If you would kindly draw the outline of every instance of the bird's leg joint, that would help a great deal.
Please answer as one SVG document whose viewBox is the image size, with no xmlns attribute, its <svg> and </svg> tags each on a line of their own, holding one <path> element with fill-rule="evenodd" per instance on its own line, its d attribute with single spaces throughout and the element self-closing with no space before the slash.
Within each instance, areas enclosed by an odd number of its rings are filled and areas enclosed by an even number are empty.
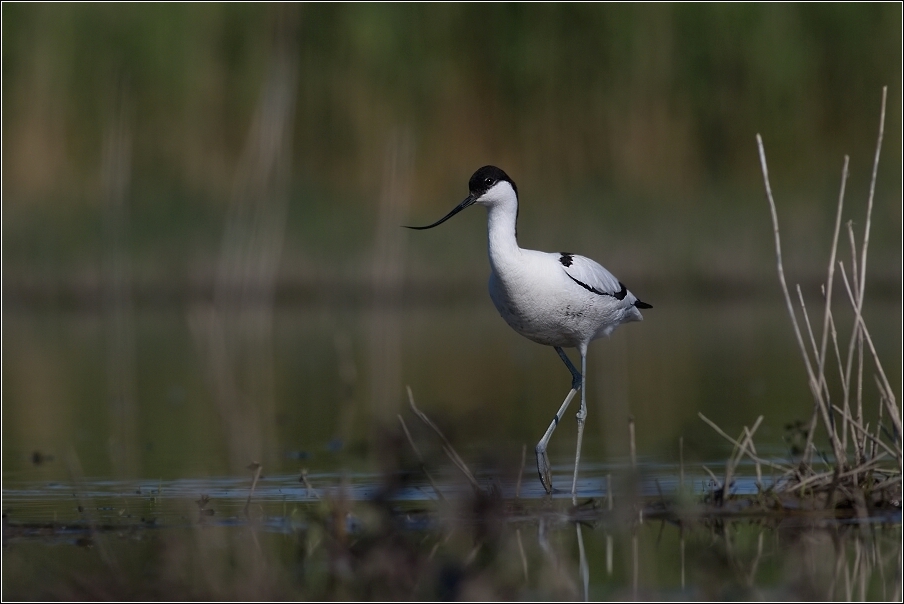
<svg viewBox="0 0 904 604">
<path fill-rule="evenodd" d="M 583 384 L 583 376 L 579 373 L 575 372 L 573 375 L 572 388 L 573 390 L 577 391 L 581 389 Z"/>
</svg>

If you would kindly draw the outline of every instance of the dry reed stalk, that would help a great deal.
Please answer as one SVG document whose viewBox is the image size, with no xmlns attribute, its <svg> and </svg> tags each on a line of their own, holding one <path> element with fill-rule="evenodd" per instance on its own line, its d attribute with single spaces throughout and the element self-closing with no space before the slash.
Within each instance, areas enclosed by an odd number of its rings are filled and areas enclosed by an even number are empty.
<svg viewBox="0 0 904 604">
<path fill-rule="evenodd" d="M 312 496 L 320 500 L 320 495 L 315 491 L 311 483 L 308 478 L 308 471 L 306 468 L 301 470 L 299 481 L 303 483 L 306 489 L 306 497 L 310 499 Z"/>
<path fill-rule="evenodd" d="M 637 531 L 637 527 L 635 525 L 632 535 L 632 596 L 635 601 L 638 601 L 639 579 L 639 547 Z"/>
<path fill-rule="evenodd" d="M 249 514 L 249 507 L 259 479 L 262 471 L 262 465 L 257 462 L 253 462 L 245 468 L 253 472 L 253 475 L 251 487 L 242 513 L 247 517 Z"/>
<path fill-rule="evenodd" d="M 785 299 L 787 309 L 791 318 L 794 332 L 799 348 L 804 360 L 811 392 L 816 406 L 823 419 L 824 425 L 830 440 L 836 460 L 844 460 L 845 456 L 828 411 L 827 405 L 822 396 L 821 380 L 817 379 L 804 342 L 785 279 L 782 259 L 780 235 L 777 212 L 771 188 L 762 137 L 757 133 L 757 140 L 761 167 L 772 219 L 777 261 L 777 269 L 780 283 Z"/>
<path fill-rule="evenodd" d="M 864 438 L 869 439 L 875 444 L 884 448 L 893 458 L 898 454 L 880 439 L 872 435 L 867 429 L 863 427 L 851 417 L 848 411 L 840 408 L 836 405 L 832 407 L 844 418 L 846 422 L 850 422 L 851 428 L 859 430 Z"/>
<path fill-rule="evenodd" d="M 888 456 L 881 452 L 878 456 L 870 460 L 847 472 L 839 474 L 839 478 L 845 478 L 859 475 L 874 470 L 879 470 L 879 464 L 886 459 L 894 457 L 892 456 Z"/>
<path fill-rule="evenodd" d="M 871 222 L 871 216 L 875 194 L 875 188 L 884 132 L 887 94 L 887 87 L 883 87 L 880 114 L 880 119 L 878 137 L 874 159 L 869 192 L 866 220 L 864 228 L 864 235 L 860 267 L 862 277 L 866 275 L 867 255 Z M 862 309 L 865 287 L 865 278 L 861 278 L 858 300 L 860 304 L 858 308 L 858 313 Z"/>
<path fill-rule="evenodd" d="M 632 471 L 636 471 L 636 453 L 635 430 L 635 421 L 632 414 L 628 419 L 629 429 L 630 460 Z"/>
<path fill-rule="evenodd" d="M 745 426 L 744 431 L 745 429 L 746 442 L 750 450 L 753 454 L 753 461 L 754 461 L 757 478 L 757 483 L 758 491 L 762 492 L 763 488 L 761 464 L 756 454 L 755 446 L 753 440 L 753 431 L 749 430 Z"/>
<path fill-rule="evenodd" d="M 466 568 L 475 560 L 478 553 L 483 546 L 483 542 L 478 542 L 472 549 L 469 553 L 465 558 L 462 565 Z"/>
<path fill-rule="evenodd" d="M 829 326 L 832 321 L 831 305 L 833 290 L 835 261 L 844 203 L 844 199 L 849 170 L 849 156 L 845 155 L 844 160 L 841 183 L 837 206 L 835 223 L 828 267 L 826 284 L 824 290 L 825 306 L 822 335 L 818 360 L 818 374 L 824 378 L 825 361 L 826 357 L 827 338 L 829 331 Z"/>
<path fill-rule="evenodd" d="M 857 354 L 858 364 L 857 387 L 857 421 L 862 422 L 862 373 L 863 361 L 862 357 L 863 337 L 859 324 L 855 321 L 851 338 L 849 344 L 845 378 L 848 385 L 847 395 L 849 405 L 850 401 L 851 374 L 855 352 Z M 855 290 L 858 283 L 858 275 L 855 236 L 853 230 L 852 222 L 848 220 L 847 227 L 851 251 L 852 276 Z M 849 293 L 851 303 L 854 308 L 855 316 L 860 314 L 856 297 Z M 862 447 L 859 440 L 853 435 L 858 458 L 862 456 Z M 865 275 L 860 271 L 860 280 L 864 280 Z M 844 274 L 842 265 L 842 273 Z"/>
<path fill-rule="evenodd" d="M 857 342 L 856 336 L 858 332 L 855 321 L 854 331 L 848 345 L 847 360 L 845 366 L 844 380 L 846 387 L 844 394 L 845 396 L 845 408 L 849 410 L 851 402 L 851 374 L 853 361 L 853 357 Z M 846 225 L 851 252 L 851 269 L 854 284 L 858 283 L 858 266 L 856 252 L 856 244 L 851 221 L 849 220 Z M 844 267 L 839 260 L 839 266 L 844 275 Z"/>
<path fill-rule="evenodd" d="M 579 549 L 579 565 L 583 588 L 584 602 L 589 601 L 589 568 L 584 543 L 582 531 L 582 527 L 580 522 L 576 522 L 576 532 Z"/>
<path fill-rule="evenodd" d="M 128 243 L 130 224 L 130 194 L 132 163 L 132 135 L 129 121 L 130 107 L 128 92 L 123 85 L 117 92 L 116 104 L 105 129 L 102 153 L 103 241 L 102 267 L 103 273 L 103 293 L 102 304 L 104 323 L 105 365 L 111 429 L 110 448 L 112 466 L 119 478 L 134 477 L 139 468 L 137 394 L 135 318 L 132 290 L 132 267 Z"/>
<path fill-rule="evenodd" d="M 525 584 L 529 581 L 528 569 L 528 565 L 526 556 L 522 540 L 520 528 L 516 529 L 516 535 L 524 576 Z"/>
<path fill-rule="evenodd" d="M 850 478 L 849 484 L 856 485 L 888 455 L 897 459 L 899 475 L 904 469 L 901 448 L 901 416 L 889 383 L 862 315 L 872 209 L 874 204 L 877 173 L 884 131 L 887 94 L 887 88 L 883 88 L 878 133 L 862 245 L 858 248 L 850 220 L 846 228 L 851 251 L 851 277 L 849 281 L 843 262 L 837 261 L 837 251 L 850 159 L 845 155 L 826 283 L 822 289 L 825 305 L 822 330 L 818 346 L 800 286 L 796 288 L 809 346 L 805 342 L 785 279 L 776 206 L 771 188 L 762 136 L 756 136 L 765 189 L 773 225 L 778 276 L 797 342 L 803 359 L 815 408 L 807 430 L 807 441 L 799 469 L 796 473 L 797 484 L 786 489 L 790 492 L 832 477 L 829 489 L 848 489 L 839 483 L 841 478 Z M 843 362 L 832 309 L 832 300 L 836 261 L 855 319 L 845 358 Z M 874 435 L 864 417 L 864 384 L 865 358 L 868 354 L 877 370 L 874 377 L 879 395 L 879 424 L 886 415 L 892 425 L 893 434 L 887 436 L 890 443 L 882 439 L 882 426 L 877 426 Z M 817 473 L 809 467 L 816 422 L 820 417 L 833 452 L 835 465 L 833 472 Z M 825 373 L 828 339 L 831 334 L 842 390 L 841 404 L 833 404 Z M 743 445 L 719 430 L 717 431 L 736 445 L 726 471 L 726 484 Z M 848 436 L 853 446 L 853 458 L 848 457 Z M 835 421 L 835 412 L 841 418 L 840 433 Z"/>
<path fill-rule="evenodd" d="M 439 500 L 445 501 L 445 498 L 439 489 L 432 476 L 427 469 L 424 460 L 411 435 L 406 423 L 401 415 L 397 415 L 398 419 L 409 442 L 419 461 L 421 468 L 431 485 Z"/>
<path fill-rule="evenodd" d="M 698 411 L 698 416 L 718 433 L 734 445 L 746 451 L 748 456 L 756 463 L 759 463 L 787 473 L 793 471 L 790 466 L 777 463 L 761 458 L 726 433 L 711 420 Z"/>
<path fill-rule="evenodd" d="M 901 424 L 900 417 L 890 384 L 885 373 L 871 338 L 863 320 L 861 315 L 855 315 L 855 320 L 861 327 L 865 341 L 868 345 L 877 369 L 878 375 L 881 379 L 885 389 L 884 393 L 889 399 L 890 406 L 889 411 L 896 411 L 892 415 L 892 421 L 896 420 L 896 429 L 901 433 Z M 845 284 L 849 299 L 853 300 L 853 296 L 850 285 L 844 271 L 843 265 L 839 265 L 842 273 L 843 280 Z"/>
<path fill-rule="evenodd" d="M 725 477 L 723 483 L 724 487 L 723 492 L 723 502 L 729 498 L 730 494 L 731 481 L 735 463 L 734 461 L 740 447 L 740 443 L 735 440 L 735 445 L 726 464 L 725 473 Z"/>
<path fill-rule="evenodd" d="M 287 14 L 275 26 L 273 55 L 237 169 L 223 233 L 215 278 L 213 304 L 189 311 L 189 324 L 204 361 L 207 376 L 225 433 L 232 468 L 235 472 L 251 459 L 260 459 L 264 464 L 275 461 L 276 430 L 273 325 L 276 279 L 283 247 L 290 192 L 292 138 L 298 83 L 297 51 L 295 47 L 297 15 Z"/>
<path fill-rule="evenodd" d="M 413 137 L 407 129 L 401 128 L 391 134 L 386 145 L 382 183 L 376 220 L 372 262 L 370 269 L 372 314 L 368 333 L 367 356 L 368 362 L 371 417 L 379 423 L 387 421 L 399 410 L 401 385 L 403 312 L 401 308 L 407 244 L 407 235 L 399 230 L 398 224 L 404 224 L 411 198 L 414 151 Z"/>
<path fill-rule="evenodd" d="M 732 476 L 733 476 L 740 460 L 745 453 L 752 458 L 756 455 L 748 449 L 752 444 L 752 436 L 758 428 L 763 419 L 763 415 L 759 416 L 752 429 L 748 430 L 746 426 L 743 429 L 740 440 L 728 439 L 735 444 L 726 466 L 724 485 L 725 489 L 723 493 L 723 501 L 728 499 Z M 759 463 L 755 460 L 756 464 L 759 471 Z"/>
<path fill-rule="evenodd" d="M 612 511 L 614 507 L 614 498 L 612 482 L 612 475 L 608 473 L 606 478 L 607 492 L 607 510 Z"/>
<path fill-rule="evenodd" d="M 833 470 L 828 472 L 814 473 L 804 478 L 803 477 L 796 483 L 782 490 L 785 493 L 791 493 L 798 490 L 803 489 L 803 487 L 815 484 L 821 481 L 825 481 L 829 480 L 835 476 L 836 472 Z"/>
<path fill-rule="evenodd" d="M 439 428 L 416 406 L 410 386 L 406 386 L 411 409 L 420 420 L 434 431 L 440 438 L 443 444 L 443 450 L 456 467 L 463 473 L 476 492 L 483 492 L 478 482 L 457 452 Z"/>
<path fill-rule="evenodd" d="M 798 299 L 800 304 L 804 322 L 807 328 L 807 333 L 811 347 L 812 347 L 814 356 L 818 358 L 819 352 L 815 340 L 812 328 L 800 285 L 796 284 L 795 288 L 798 295 Z M 825 393 L 826 389 L 824 375 L 820 375 L 820 386 Z M 825 396 L 829 396 L 827 392 Z"/>
<path fill-rule="evenodd" d="M 520 469 L 518 474 L 516 487 L 515 498 L 516 499 L 520 498 L 520 493 L 523 474 L 526 461 L 526 444 L 523 444 L 522 448 L 522 452 Z M 519 534 L 519 542 L 520 540 L 520 532 Z"/>
</svg>

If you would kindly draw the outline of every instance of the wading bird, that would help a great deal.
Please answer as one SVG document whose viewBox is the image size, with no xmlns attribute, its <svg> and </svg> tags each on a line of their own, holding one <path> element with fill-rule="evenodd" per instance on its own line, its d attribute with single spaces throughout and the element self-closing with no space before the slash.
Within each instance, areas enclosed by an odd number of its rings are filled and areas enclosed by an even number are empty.
<svg viewBox="0 0 904 604">
<path fill-rule="evenodd" d="M 572 496 L 575 497 L 583 431 L 587 414 L 585 384 L 587 347 L 591 341 L 610 334 L 620 324 L 644 319 L 639 310 L 653 307 L 637 299 L 622 283 L 595 261 L 569 252 L 549 253 L 520 248 L 517 241 L 518 191 L 514 181 L 499 167 L 485 166 L 475 172 L 469 182 L 469 196 L 444 217 L 430 225 L 410 228 L 420 230 L 436 227 L 472 204 L 486 206 L 488 214 L 488 247 L 491 272 L 489 284 L 490 297 L 501 316 L 518 333 L 538 343 L 554 347 L 572 375 L 572 387 L 535 449 L 540 479 L 547 493 L 552 493 L 551 468 L 547 453 L 548 442 L 575 394 L 581 389 L 581 406 L 577 414 L 578 430 Z M 581 372 L 576 369 L 564 351 L 565 346 L 577 348 L 581 358 Z"/>
</svg>

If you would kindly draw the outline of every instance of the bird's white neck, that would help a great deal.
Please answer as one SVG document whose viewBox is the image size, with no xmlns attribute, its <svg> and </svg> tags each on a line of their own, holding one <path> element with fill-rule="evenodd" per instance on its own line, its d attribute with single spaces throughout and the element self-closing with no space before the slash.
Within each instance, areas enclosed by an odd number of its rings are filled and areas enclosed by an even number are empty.
<svg viewBox="0 0 904 604">
<path fill-rule="evenodd" d="M 497 203 L 487 207 L 488 215 L 488 250 L 491 263 L 494 267 L 519 254 L 520 250 L 517 240 L 516 225 L 518 209 L 517 200 L 513 199 L 510 203 Z"/>
</svg>

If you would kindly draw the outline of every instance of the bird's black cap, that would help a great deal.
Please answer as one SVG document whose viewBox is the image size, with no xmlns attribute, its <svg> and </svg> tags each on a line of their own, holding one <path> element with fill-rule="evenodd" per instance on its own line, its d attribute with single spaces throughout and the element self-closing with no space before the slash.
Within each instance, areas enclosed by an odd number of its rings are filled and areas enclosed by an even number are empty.
<svg viewBox="0 0 904 604">
<path fill-rule="evenodd" d="M 505 181 L 510 184 L 517 195 L 517 188 L 513 180 L 501 169 L 495 166 L 487 165 L 477 170 L 472 176 L 469 182 L 469 192 L 476 198 L 478 198 L 493 186 L 500 181 Z"/>
</svg>

